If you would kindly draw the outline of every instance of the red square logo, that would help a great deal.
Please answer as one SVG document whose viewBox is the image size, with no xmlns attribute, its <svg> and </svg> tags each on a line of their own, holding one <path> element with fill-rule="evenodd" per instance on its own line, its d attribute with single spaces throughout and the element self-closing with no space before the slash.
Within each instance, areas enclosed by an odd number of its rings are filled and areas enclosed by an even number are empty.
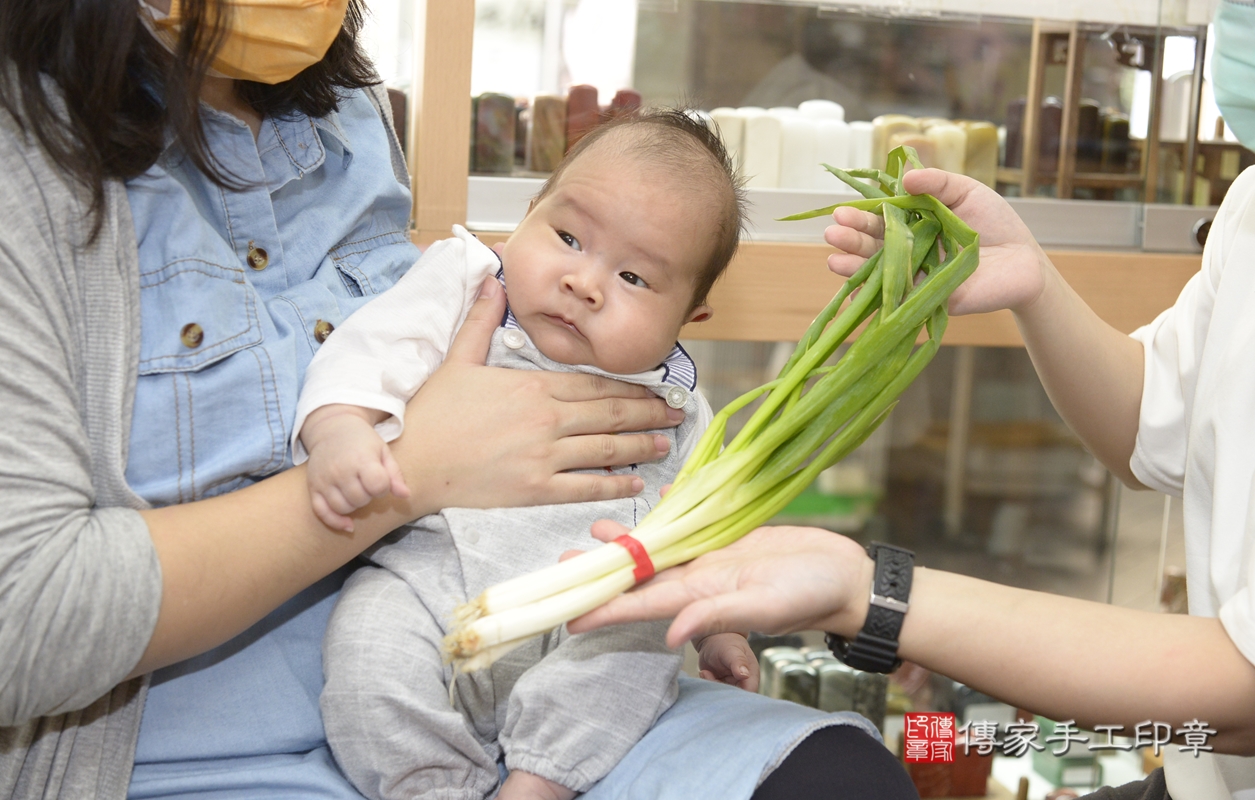
<svg viewBox="0 0 1255 800">
<path fill-rule="evenodd" d="M 950 763 L 954 761 L 954 750 L 956 726 L 954 713 L 907 713 L 905 717 L 904 740 L 904 760 L 908 763 Z"/>
</svg>

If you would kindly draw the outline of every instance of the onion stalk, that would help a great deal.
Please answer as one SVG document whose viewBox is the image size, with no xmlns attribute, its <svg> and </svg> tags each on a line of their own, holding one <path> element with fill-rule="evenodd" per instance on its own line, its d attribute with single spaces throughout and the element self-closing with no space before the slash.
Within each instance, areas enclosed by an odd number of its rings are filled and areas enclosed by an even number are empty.
<svg viewBox="0 0 1255 800">
<path fill-rule="evenodd" d="M 825 165 L 826 169 L 865 197 L 784 218 L 803 219 L 830 214 L 840 204 L 882 214 L 885 220 L 884 245 L 843 286 L 810 326 L 775 380 L 738 398 L 719 411 L 666 494 L 631 534 L 643 547 L 657 571 L 680 564 L 731 543 L 775 516 L 823 471 L 862 444 L 893 409 L 899 396 L 936 353 L 947 323 L 948 297 L 976 269 L 979 236 L 933 196 L 905 194 L 901 179 L 908 165 L 921 166 L 912 147 L 900 147 L 890 153 L 886 170 L 842 170 Z M 445 655 L 463 671 L 481 668 L 519 644 L 597 607 L 634 586 L 636 562 L 626 547 L 611 543 L 538 571 L 492 586 L 456 612 L 453 631 L 444 639 Z M 761 398 L 761 403 L 737 435 L 723 447 L 729 417 Z M 834 365 L 825 364 L 861 325 L 863 331 Z"/>
</svg>

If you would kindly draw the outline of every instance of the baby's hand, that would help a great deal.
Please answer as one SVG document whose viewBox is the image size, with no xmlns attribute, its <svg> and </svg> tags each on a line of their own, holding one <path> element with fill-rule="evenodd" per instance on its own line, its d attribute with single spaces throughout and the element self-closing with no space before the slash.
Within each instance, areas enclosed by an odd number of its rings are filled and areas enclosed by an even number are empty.
<svg viewBox="0 0 1255 800">
<path fill-rule="evenodd" d="M 707 636 L 695 642 L 699 655 L 699 676 L 704 679 L 729 684 L 751 692 L 757 692 L 759 681 L 759 666 L 745 636 L 739 633 L 720 633 Z"/>
<path fill-rule="evenodd" d="M 352 533 L 354 523 L 347 515 L 369 503 L 372 499 L 391 493 L 401 498 L 409 497 L 409 491 L 388 446 L 373 428 L 373 419 L 377 412 L 349 405 L 330 405 L 319 408 L 308 416 L 299 436 L 308 451 L 307 478 L 314 513 L 328 527 Z"/>
</svg>

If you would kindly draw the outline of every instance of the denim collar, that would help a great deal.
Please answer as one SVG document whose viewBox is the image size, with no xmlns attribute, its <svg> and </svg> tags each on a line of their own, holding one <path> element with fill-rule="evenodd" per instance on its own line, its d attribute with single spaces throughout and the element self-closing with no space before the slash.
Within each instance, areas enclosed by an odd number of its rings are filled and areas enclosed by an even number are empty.
<svg viewBox="0 0 1255 800">
<path fill-rule="evenodd" d="M 245 122 L 231 114 L 202 103 L 201 110 L 207 130 L 207 137 L 211 142 L 220 138 L 207 129 L 215 129 L 241 149 L 228 146 L 223 153 L 216 147 L 214 153 L 230 174 L 261 182 L 273 193 L 291 181 L 300 179 L 325 164 L 329 152 L 338 157 L 335 163 L 341 168 L 348 168 L 353 156 L 350 138 L 340 122 L 338 112 L 334 111 L 323 117 L 313 118 L 299 112 L 279 117 L 264 117 L 255 145 L 263 175 L 256 175 L 256 162 L 247 165 L 240 160 L 250 148 L 245 143 L 252 143 L 252 134 Z M 174 142 L 173 133 L 168 131 L 165 144 L 167 153 Z"/>
</svg>

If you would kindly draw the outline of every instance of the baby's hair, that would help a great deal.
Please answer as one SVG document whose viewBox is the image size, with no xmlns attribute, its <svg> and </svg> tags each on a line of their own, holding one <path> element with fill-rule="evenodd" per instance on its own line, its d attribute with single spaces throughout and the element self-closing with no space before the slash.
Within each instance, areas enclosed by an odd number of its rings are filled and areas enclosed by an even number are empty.
<svg viewBox="0 0 1255 800">
<path fill-rule="evenodd" d="M 745 223 L 746 200 L 743 182 L 716 129 L 691 110 L 679 108 L 645 108 L 634 110 L 606 119 L 587 133 L 571 148 L 539 191 L 535 201 L 541 200 L 557 186 L 566 168 L 598 142 L 614 132 L 629 134 L 617 137 L 615 144 L 621 154 L 650 161 L 694 184 L 704 183 L 705 194 L 715 200 L 717 209 L 715 246 L 707 262 L 696 276 L 690 310 L 704 303 L 713 285 L 727 267 L 736 252 Z M 694 160 L 704 160 L 709 168 L 694 169 Z"/>
</svg>

